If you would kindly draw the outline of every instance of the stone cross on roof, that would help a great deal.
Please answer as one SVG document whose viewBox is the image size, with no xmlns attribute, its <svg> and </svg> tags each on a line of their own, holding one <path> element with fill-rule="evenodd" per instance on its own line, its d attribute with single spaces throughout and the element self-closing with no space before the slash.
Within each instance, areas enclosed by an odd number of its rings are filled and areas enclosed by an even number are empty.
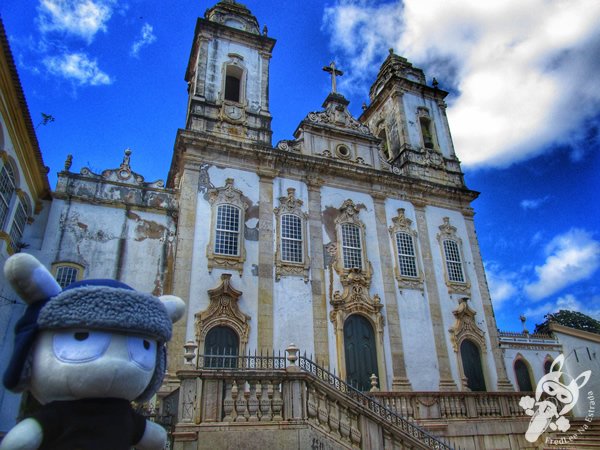
<svg viewBox="0 0 600 450">
<path fill-rule="evenodd" d="M 323 70 L 331 74 L 332 82 L 332 93 L 336 93 L 336 75 L 338 76 L 342 76 L 343 72 L 337 69 L 335 63 L 332 61 L 329 66 L 327 66 L 323 67 Z"/>
</svg>

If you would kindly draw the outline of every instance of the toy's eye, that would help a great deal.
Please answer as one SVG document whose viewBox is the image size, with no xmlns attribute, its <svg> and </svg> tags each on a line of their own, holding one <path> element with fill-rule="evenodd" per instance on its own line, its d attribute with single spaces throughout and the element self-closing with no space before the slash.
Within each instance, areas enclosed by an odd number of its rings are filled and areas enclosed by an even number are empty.
<svg viewBox="0 0 600 450">
<path fill-rule="evenodd" d="M 106 332 L 96 331 L 80 331 L 67 330 L 54 333 L 53 344 L 53 349 L 56 356 L 60 361 L 67 362 L 88 362 L 96 359 L 103 355 L 110 343 L 111 339 L 111 334 Z"/>
<path fill-rule="evenodd" d="M 145 370 L 151 370 L 155 367 L 157 351 L 157 344 L 155 340 L 134 336 L 127 336 L 127 342 L 130 359 L 141 368 Z"/>
</svg>

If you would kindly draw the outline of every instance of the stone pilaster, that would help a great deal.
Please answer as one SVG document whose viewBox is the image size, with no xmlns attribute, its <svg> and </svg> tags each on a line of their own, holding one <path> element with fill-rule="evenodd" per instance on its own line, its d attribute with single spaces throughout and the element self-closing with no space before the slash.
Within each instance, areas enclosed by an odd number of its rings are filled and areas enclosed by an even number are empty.
<svg viewBox="0 0 600 450">
<path fill-rule="evenodd" d="M 272 351 L 274 343 L 273 338 L 274 321 L 273 323 L 274 257 L 273 244 L 274 240 L 273 219 L 273 180 L 276 175 L 273 171 L 259 171 L 259 243 L 258 266 L 258 314 L 257 321 L 258 341 L 257 345 L 259 351 Z"/>
<path fill-rule="evenodd" d="M 449 360 L 449 356 L 441 309 L 441 300 L 439 294 L 436 276 L 433 266 L 433 261 L 424 204 L 415 204 L 415 208 L 418 236 L 422 253 L 425 276 L 425 283 L 430 309 L 431 320 L 433 329 L 440 374 L 440 391 L 453 391 L 457 390 L 456 384 L 452 377 Z"/>
<path fill-rule="evenodd" d="M 195 246 L 196 212 L 197 206 L 200 164 L 186 162 L 181 178 L 179 201 L 179 212 L 177 230 L 177 242 L 174 265 L 173 294 L 182 298 L 186 304 L 186 311 L 184 317 L 173 325 L 173 335 L 169 344 L 168 372 L 173 376 L 177 370 L 184 369 L 183 346 L 186 341 L 186 330 L 189 317 L 194 317 L 195 311 L 190 311 L 191 263 Z M 209 224 L 201 224 L 206 228 Z"/>
<path fill-rule="evenodd" d="M 208 44 L 208 40 L 206 37 L 198 36 L 199 47 L 198 53 L 200 56 L 197 60 L 197 66 L 195 69 L 194 73 L 196 76 L 194 90 L 194 94 L 202 98 L 205 98 L 205 92 L 206 74 L 207 66 Z"/>
<path fill-rule="evenodd" d="M 383 293 L 388 329 L 392 359 L 392 390 L 401 391 L 408 391 L 412 390 L 410 382 L 407 377 L 405 364 L 402 338 L 393 269 L 393 264 L 389 263 L 394 260 L 389 248 L 389 234 L 387 231 L 387 221 L 385 209 L 385 196 L 380 194 L 372 194 L 374 201 L 378 245 L 380 253 L 381 266 L 384 292 Z"/>
<path fill-rule="evenodd" d="M 330 365 L 328 335 L 328 324 L 326 291 L 324 265 L 322 219 L 321 212 L 322 210 L 320 189 L 324 181 L 312 176 L 307 178 L 308 193 L 309 229 L 309 238 L 311 257 L 311 284 L 313 311 L 313 323 L 315 359 L 326 366 Z"/>
<path fill-rule="evenodd" d="M 514 391 L 514 387 L 508 378 L 498 339 L 498 335 L 496 322 L 484 269 L 477 237 L 476 235 L 472 211 L 463 212 L 467 233 L 473 257 L 473 262 L 483 306 L 491 348 L 498 376 L 497 387 L 498 391 Z"/>
</svg>

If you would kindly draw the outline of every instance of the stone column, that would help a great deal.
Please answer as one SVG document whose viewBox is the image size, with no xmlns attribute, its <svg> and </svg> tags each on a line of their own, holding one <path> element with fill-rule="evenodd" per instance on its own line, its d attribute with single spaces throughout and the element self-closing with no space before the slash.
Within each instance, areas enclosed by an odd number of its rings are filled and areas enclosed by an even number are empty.
<svg viewBox="0 0 600 450">
<path fill-rule="evenodd" d="M 433 261 L 431 248 L 425 211 L 425 204 L 413 202 L 415 206 L 415 210 L 417 225 L 418 237 L 422 253 L 425 276 L 425 283 L 430 310 L 440 374 L 440 391 L 456 391 L 457 387 L 455 382 L 452 377 L 449 361 L 448 349 L 446 339 L 446 331 L 444 328 L 441 307 L 441 300 L 439 294 L 436 276 L 433 266 Z"/>
<path fill-rule="evenodd" d="M 173 335 L 169 345 L 168 371 L 173 377 L 176 371 L 184 368 L 183 346 L 186 341 L 186 329 L 189 318 L 194 316 L 195 311 L 190 311 L 191 263 L 195 246 L 196 215 L 200 167 L 200 163 L 186 161 L 181 178 L 179 201 L 179 212 L 177 230 L 177 241 L 175 257 L 173 268 L 173 294 L 182 298 L 186 304 L 185 316 L 173 325 Z M 207 231 L 210 224 L 210 217 L 207 223 L 200 224 Z"/>
<path fill-rule="evenodd" d="M 387 221 L 385 207 L 385 195 L 372 193 L 371 195 L 374 201 L 374 206 L 377 230 L 377 237 L 380 256 L 383 284 L 383 298 L 386 310 L 386 314 L 392 359 L 392 390 L 399 391 L 408 391 L 412 390 L 410 382 L 407 377 L 405 364 L 402 338 L 393 269 L 393 257 L 391 254 L 389 246 L 389 234 L 387 228 Z"/>
<path fill-rule="evenodd" d="M 275 171 L 259 170 L 259 243 L 258 266 L 258 315 L 257 319 L 258 341 L 258 351 L 272 351 L 274 343 L 273 338 L 273 324 L 274 254 L 273 207 L 273 180 L 276 175 Z"/>
<path fill-rule="evenodd" d="M 311 259 L 311 287 L 313 310 L 313 323 L 315 359 L 324 365 L 329 366 L 330 362 L 329 355 L 327 304 L 324 266 L 322 216 L 321 215 L 322 210 L 320 189 L 323 184 L 323 180 L 314 176 L 308 176 L 306 180 L 308 188 L 309 234 L 309 239 Z"/>
<path fill-rule="evenodd" d="M 498 376 L 497 387 L 498 391 L 514 391 L 514 387 L 508 378 L 498 339 L 498 332 L 488 287 L 473 219 L 474 215 L 473 211 L 470 209 L 463 212 L 468 237 L 473 257 L 473 262 L 483 306 L 491 348 Z"/>
</svg>

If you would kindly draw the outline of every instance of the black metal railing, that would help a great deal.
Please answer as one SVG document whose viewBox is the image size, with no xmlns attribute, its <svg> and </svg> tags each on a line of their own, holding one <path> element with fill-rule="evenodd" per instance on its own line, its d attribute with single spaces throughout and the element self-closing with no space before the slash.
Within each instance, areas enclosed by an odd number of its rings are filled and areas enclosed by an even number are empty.
<svg viewBox="0 0 600 450">
<path fill-rule="evenodd" d="M 197 355 L 196 368 L 201 369 L 216 369 L 225 370 L 223 369 L 233 370 L 237 369 L 241 370 L 286 369 L 286 358 L 285 354 L 272 352 L 248 354 L 240 356 L 227 349 L 219 349 L 209 354 L 201 355 Z"/>
<path fill-rule="evenodd" d="M 330 386 L 374 413 L 384 421 L 397 427 L 407 434 L 415 438 L 429 447 L 433 449 L 446 450 L 453 450 L 453 448 L 427 432 L 417 425 L 400 416 L 393 411 L 380 404 L 379 402 L 342 380 L 333 373 L 323 368 L 304 356 L 299 356 L 298 360 L 298 364 L 301 369 L 311 374 L 316 378 L 326 383 Z"/>
</svg>

